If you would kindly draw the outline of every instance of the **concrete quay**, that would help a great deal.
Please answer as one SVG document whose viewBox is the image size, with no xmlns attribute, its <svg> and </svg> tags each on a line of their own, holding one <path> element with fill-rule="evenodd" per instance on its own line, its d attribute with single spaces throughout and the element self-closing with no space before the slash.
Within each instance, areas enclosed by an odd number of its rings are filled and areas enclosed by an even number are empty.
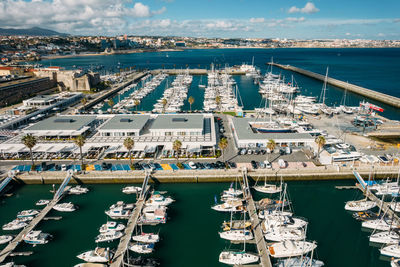
<svg viewBox="0 0 400 267">
<path fill-rule="evenodd" d="M 264 169 L 247 172 L 250 181 L 263 180 L 266 178 L 271 181 L 279 181 L 281 175 L 285 181 L 297 181 L 330 180 L 354 179 L 353 170 L 357 170 L 362 176 L 368 176 L 371 172 L 371 166 L 363 166 L 352 168 L 350 166 L 346 167 L 330 166 L 323 166 L 319 167 L 298 169 L 276 169 L 272 170 Z M 227 170 L 198 170 L 158 171 L 152 173 L 149 183 L 192 183 L 215 182 L 231 182 L 242 176 L 241 169 L 229 169 Z M 92 171 L 84 173 L 75 173 L 70 183 L 104 184 L 115 183 L 119 184 L 132 183 L 142 183 L 146 175 L 144 171 Z M 49 171 L 45 172 L 35 172 L 16 174 L 18 180 L 26 184 L 57 184 L 62 183 L 65 177 L 65 172 L 54 172 Z M 397 177 L 399 166 L 375 166 L 372 173 L 375 179 L 384 179 L 388 177 Z"/>
<path fill-rule="evenodd" d="M 327 83 L 340 88 L 345 89 L 349 91 L 369 98 L 386 104 L 394 107 L 399 108 L 400 106 L 400 98 L 382 93 L 369 89 L 359 86 L 342 81 L 332 78 L 328 77 Z M 289 65 L 283 65 L 275 63 L 270 62 L 267 64 L 274 66 L 281 68 L 281 69 L 288 70 L 299 73 L 317 80 L 324 81 L 326 76 L 320 74 Z"/>
</svg>

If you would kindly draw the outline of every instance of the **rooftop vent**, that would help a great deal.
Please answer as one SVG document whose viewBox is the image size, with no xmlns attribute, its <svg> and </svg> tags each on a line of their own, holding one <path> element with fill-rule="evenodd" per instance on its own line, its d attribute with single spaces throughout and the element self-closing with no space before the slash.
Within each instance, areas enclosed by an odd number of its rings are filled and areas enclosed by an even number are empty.
<svg viewBox="0 0 400 267">
<path fill-rule="evenodd" d="M 186 118 L 172 118 L 172 122 L 185 122 L 189 120 Z"/>
<path fill-rule="evenodd" d="M 134 121 L 128 118 L 122 118 L 121 117 L 120 122 L 128 122 L 128 123 L 132 121 Z"/>
<path fill-rule="evenodd" d="M 67 118 L 58 118 L 53 121 L 56 123 L 71 123 L 75 121 L 75 120 Z"/>
</svg>

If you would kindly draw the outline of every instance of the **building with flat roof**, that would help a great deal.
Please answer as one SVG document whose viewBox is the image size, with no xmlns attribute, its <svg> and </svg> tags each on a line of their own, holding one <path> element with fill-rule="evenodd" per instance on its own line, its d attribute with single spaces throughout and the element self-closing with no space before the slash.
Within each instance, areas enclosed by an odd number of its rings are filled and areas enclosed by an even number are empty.
<svg viewBox="0 0 400 267">
<path fill-rule="evenodd" d="M 204 117 L 204 115 L 194 114 L 161 114 L 156 117 L 152 123 L 149 129 L 151 135 L 154 136 L 199 136 L 203 134 L 205 127 L 209 128 L 211 118 Z"/>
<path fill-rule="evenodd" d="M 95 126 L 96 122 L 96 116 L 80 115 L 78 116 L 56 116 L 45 119 L 35 124 L 24 129 L 23 132 L 25 134 L 30 134 L 41 137 L 54 138 L 71 138 L 75 137 L 79 135 L 84 135 Z"/>
<path fill-rule="evenodd" d="M 148 124 L 150 117 L 149 115 L 116 115 L 106 120 L 106 122 L 101 125 L 98 130 L 100 136 L 115 136 L 113 137 L 122 136 L 139 136 L 144 132 L 144 127 Z"/>
<path fill-rule="evenodd" d="M 265 148 L 269 140 L 274 140 L 278 146 L 282 146 L 301 147 L 308 145 L 314 144 L 314 137 L 307 133 L 299 133 L 295 132 L 287 133 L 263 133 L 257 132 L 251 127 L 250 123 L 255 122 L 256 118 L 243 118 L 233 117 L 229 119 L 229 124 L 231 128 L 236 146 L 239 148 Z"/>
</svg>

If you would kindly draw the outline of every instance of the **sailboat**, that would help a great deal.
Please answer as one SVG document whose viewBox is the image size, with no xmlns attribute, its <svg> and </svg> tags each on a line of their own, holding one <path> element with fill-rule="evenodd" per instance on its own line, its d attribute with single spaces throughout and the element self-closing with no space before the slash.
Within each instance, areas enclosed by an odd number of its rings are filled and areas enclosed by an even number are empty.
<svg viewBox="0 0 400 267">
<path fill-rule="evenodd" d="M 328 73 L 329 68 L 327 67 L 326 73 L 324 81 L 323 88 L 321 92 L 320 101 L 322 98 L 322 102 L 319 107 L 320 111 L 327 115 L 331 115 L 333 114 L 333 110 L 325 104 L 326 91 L 327 87 Z"/>
<path fill-rule="evenodd" d="M 243 215 L 243 229 L 230 229 L 219 233 L 220 237 L 223 239 L 233 241 L 238 241 L 251 240 L 254 238 L 253 234 L 250 230 L 245 228 L 246 220 L 246 212 L 244 212 Z M 233 216 L 233 212 L 231 212 L 231 217 L 230 224 L 232 225 Z"/>
<path fill-rule="evenodd" d="M 285 241 L 283 242 L 274 243 L 268 247 L 270 254 L 273 258 L 278 258 L 295 257 L 303 255 L 308 253 L 315 249 L 318 246 L 314 243 L 316 242 L 298 241 Z"/>
<path fill-rule="evenodd" d="M 271 194 L 278 193 L 282 191 L 282 175 L 281 177 L 281 181 L 279 186 L 275 184 L 267 184 L 266 179 L 266 175 L 265 178 L 264 185 L 257 185 L 253 187 L 256 191 L 263 193 Z"/>
<path fill-rule="evenodd" d="M 198 86 L 199 88 L 203 88 L 203 90 L 206 86 L 207 85 L 203 84 L 202 79 L 203 76 L 201 74 L 200 79 L 200 81 Z"/>
<path fill-rule="evenodd" d="M 343 113 L 348 114 L 352 114 L 354 112 L 353 109 L 347 106 L 346 107 L 346 102 L 347 88 L 344 93 L 343 102 L 343 104 L 339 107 Z"/>
<path fill-rule="evenodd" d="M 358 212 L 363 211 L 365 211 L 374 208 L 376 205 L 377 204 L 373 201 L 369 201 L 366 199 L 361 199 L 363 200 L 350 201 L 346 202 L 345 206 L 345 210 Z"/>
</svg>

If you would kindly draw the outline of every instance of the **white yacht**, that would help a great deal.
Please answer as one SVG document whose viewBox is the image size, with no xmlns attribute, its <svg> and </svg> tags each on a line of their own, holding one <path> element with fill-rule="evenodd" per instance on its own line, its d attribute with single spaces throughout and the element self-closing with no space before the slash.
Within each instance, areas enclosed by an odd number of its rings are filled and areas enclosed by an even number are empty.
<svg viewBox="0 0 400 267">
<path fill-rule="evenodd" d="M 398 212 L 400 212 L 400 203 L 394 202 L 395 203 L 390 203 L 390 207 L 393 211 Z"/>
<path fill-rule="evenodd" d="M 370 242 L 384 244 L 398 244 L 400 241 L 400 236 L 398 232 L 399 231 L 394 230 L 388 231 L 378 232 L 371 235 L 369 239 Z"/>
<path fill-rule="evenodd" d="M 271 194 L 278 193 L 282 191 L 282 185 L 268 184 L 265 183 L 264 185 L 259 185 L 252 187 L 257 191 L 263 193 Z"/>
<path fill-rule="evenodd" d="M 166 209 L 164 208 L 160 208 L 156 207 L 158 208 L 147 209 L 143 209 L 143 214 L 139 219 L 139 224 L 143 225 L 144 224 L 153 224 L 166 223 L 167 214 L 166 213 Z"/>
<path fill-rule="evenodd" d="M 25 243 L 35 245 L 42 244 L 46 244 L 52 236 L 51 235 L 47 233 L 43 233 L 42 231 L 38 230 L 34 231 L 31 231 L 25 235 L 24 234 L 23 240 Z"/>
<path fill-rule="evenodd" d="M 302 219 L 294 217 L 288 216 L 280 216 L 282 215 L 275 216 L 271 216 L 267 215 L 266 217 L 265 215 L 265 220 L 262 225 L 263 231 L 267 232 L 271 229 L 279 227 L 284 227 L 292 229 L 304 228 L 308 223 L 308 222 Z"/>
<path fill-rule="evenodd" d="M 102 248 L 97 248 L 94 250 L 88 251 L 78 255 L 77 257 L 82 260 L 87 262 L 96 263 L 96 262 L 103 263 L 109 262 L 113 256 L 113 253 L 108 250 L 110 249 Z"/>
<path fill-rule="evenodd" d="M 261 220 L 262 219 L 268 218 L 268 216 L 289 216 L 289 217 L 293 216 L 293 213 L 288 211 L 276 210 L 260 210 L 258 214 L 258 216 Z"/>
<path fill-rule="evenodd" d="M 128 187 L 124 187 L 122 190 L 123 193 L 126 194 L 133 194 L 140 193 L 142 189 L 141 187 L 133 186 L 126 186 Z"/>
<path fill-rule="evenodd" d="M 363 211 L 365 211 L 374 208 L 376 205 L 377 204 L 373 201 L 367 201 L 366 199 L 362 199 L 364 200 L 350 201 L 346 202 L 345 206 L 345 210 L 358 212 Z"/>
<path fill-rule="evenodd" d="M 68 203 L 63 203 L 57 204 L 52 208 L 55 210 L 62 212 L 72 212 L 76 210 L 76 207 L 70 202 Z"/>
<path fill-rule="evenodd" d="M 154 192 L 148 200 L 146 201 L 145 206 L 167 206 L 174 202 L 174 200 L 170 197 L 165 197 L 161 194 L 157 192 Z"/>
<path fill-rule="evenodd" d="M 132 240 L 135 241 L 143 243 L 157 243 L 159 240 L 159 236 L 158 234 L 150 233 L 144 233 L 142 232 L 141 234 L 132 236 Z"/>
<path fill-rule="evenodd" d="M 391 262 L 391 267 L 400 267 L 400 259 L 392 259 Z"/>
<path fill-rule="evenodd" d="M 237 229 L 235 230 L 231 230 L 220 232 L 219 234 L 222 239 L 233 241 L 244 241 L 251 240 L 254 238 L 253 233 L 249 230 Z"/>
<path fill-rule="evenodd" d="M 87 188 L 83 187 L 79 185 L 76 185 L 78 186 L 72 187 L 70 188 L 68 192 L 70 194 L 74 194 L 78 195 L 87 193 L 90 190 Z"/>
<path fill-rule="evenodd" d="M 390 230 L 390 229 L 392 225 L 392 221 L 389 219 L 376 219 L 374 220 L 370 220 L 362 222 L 362 227 L 374 230 L 386 231 Z M 393 227 L 397 227 L 397 225 L 393 225 Z"/>
<path fill-rule="evenodd" d="M 118 224 L 117 222 L 113 221 L 108 221 L 107 223 L 102 225 L 99 230 L 100 233 L 105 233 L 111 231 L 123 231 L 125 229 L 125 225 L 121 223 Z"/>
<path fill-rule="evenodd" d="M 272 228 L 265 232 L 264 235 L 265 239 L 271 241 L 280 242 L 288 240 L 292 240 L 297 241 L 302 240 L 304 239 L 306 235 L 304 230 L 302 229 L 294 229 L 283 227 L 279 227 L 277 228 Z"/>
<path fill-rule="evenodd" d="M 24 265 L 18 265 L 13 262 L 7 262 L 9 263 L 1 264 L 0 267 L 27 267 Z"/>
<path fill-rule="evenodd" d="M 236 197 L 241 195 L 243 194 L 242 190 L 236 189 L 235 189 L 232 187 L 231 186 L 228 190 L 224 190 L 223 193 L 223 195 L 227 195 L 236 196 Z"/>
<path fill-rule="evenodd" d="M 30 217 L 35 216 L 40 213 L 39 212 L 38 210 L 30 209 L 31 210 L 26 210 L 22 211 L 17 214 L 17 218 L 19 218 Z"/>
<path fill-rule="evenodd" d="M 50 200 L 46 200 L 42 199 L 38 201 L 35 203 L 35 205 L 40 206 L 46 205 L 50 203 Z"/>
<path fill-rule="evenodd" d="M 95 241 L 96 243 L 103 242 L 110 242 L 120 238 L 123 236 L 123 233 L 119 231 L 108 231 L 103 233 L 102 233 L 96 237 Z"/>
<path fill-rule="evenodd" d="M 13 239 L 13 236 L 9 235 L 4 235 L 0 236 L 0 244 L 5 244 L 9 242 Z"/>
<path fill-rule="evenodd" d="M 115 219 L 129 219 L 130 215 L 131 217 L 131 213 L 132 213 L 130 209 L 125 209 L 122 207 L 118 207 L 105 211 L 105 214 L 109 216 L 110 218 Z"/>
<path fill-rule="evenodd" d="M 295 257 L 303 255 L 308 253 L 315 249 L 318 246 L 314 243 L 305 241 L 285 241 L 283 242 L 275 243 L 269 246 L 268 248 L 271 256 L 274 258 Z"/>
<path fill-rule="evenodd" d="M 219 258 L 219 262 L 230 265 L 243 265 L 257 262 L 259 260 L 259 256 L 251 253 L 248 253 L 244 251 L 237 252 L 231 251 L 225 251 L 220 253 Z"/>
<path fill-rule="evenodd" d="M 16 219 L 11 222 L 4 225 L 3 225 L 2 229 L 5 230 L 9 230 L 9 231 L 22 229 L 23 228 L 28 225 L 27 222 L 24 222 Z"/>
<path fill-rule="evenodd" d="M 221 204 L 217 204 L 211 207 L 214 210 L 222 212 L 235 212 L 244 211 L 245 209 L 241 201 L 230 201 Z"/>
<path fill-rule="evenodd" d="M 153 252 L 154 248 L 154 243 L 146 243 L 134 242 L 136 243 L 131 243 L 128 248 L 132 251 L 141 254 L 148 254 Z"/>
<path fill-rule="evenodd" d="M 394 245 L 389 245 L 384 247 L 380 249 L 381 254 L 388 257 L 400 258 L 400 245 L 398 244 L 392 244 Z"/>
</svg>

